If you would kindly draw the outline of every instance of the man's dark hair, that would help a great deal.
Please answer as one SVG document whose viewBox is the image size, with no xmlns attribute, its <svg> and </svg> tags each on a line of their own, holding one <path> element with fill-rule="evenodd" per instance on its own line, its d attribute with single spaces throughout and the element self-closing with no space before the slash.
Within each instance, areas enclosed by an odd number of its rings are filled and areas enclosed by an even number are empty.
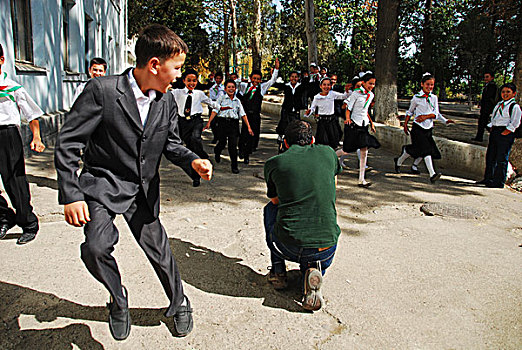
<svg viewBox="0 0 522 350">
<path fill-rule="evenodd" d="M 254 75 L 260 75 L 258 76 L 262 77 L 262 73 L 261 71 L 256 69 L 257 70 L 253 70 L 250 75 L 251 78 Z"/>
<path fill-rule="evenodd" d="M 163 60 L 171 58 L 182 53 L 188 53 L 188 47 L 184 41 L 170 29 L 162 25 L 156 24 L 152 24 L 142 29 L 135 46 L 136 62 L 136 66 L 140 68 L 145 67 L 151 58 L 156 57 L 161 60 Z"/>
<path fill-rule="evenodd" d="M 495 77 L 495 73 L 491 70 L 488 69 L 484 71 L 484 75 L 487 74 L 488 74 L 492 77 L 494 78 Z"/>
<path fill-rule="evenodd" d="M 90 68 L 94 65 L 103 65 L 105 72 L 107 69 L 107 63 L 103 58 L 97 57 L 95 57 L 90 60 L 89 67 Z"/>
<path fill-rule="evenodd" d="M 513 93 L 516 93 L 517 89 L 516 85 L 514 83 L 510 82 L 510 83 L 503 84 L 500 89 L 501 92 L 503 90 L 501 89 L 507 88 L 511 90 L 512 90 Z"/>
<path fill-rule="evenodd" d="M 295 120 L 290 122 L 287 127 L 285 131 L 285 139 L 289 146 L 296 144 L 302 146 L 311 144 L 313 135 L 313 131 L 311 125 L 305 121 Z"/>
<path fill-rule="evenodd" d="M 0 43 L 0 56 L 3 56 L 4 54 L 2 45 Z"/>
<path fill-rule="evenodd" d="M 220 72 L 216 72 L 214 75 L 214 79 L 216 77 L 222 77 L 223 79 L 223 73 L 219 71 Z"/>
<path fill-rule="evenodd" d="M 230 83 L 237 87 L 236 82 L 232 79 L 227 79 L 224 83 L 223 87 L 224 86 L 225 87 Z"/>
<path fill-rule="evenodd" d="M 182 80 L 185 80 L 187 76 L 192 74 L 196 76 L 197 79 L 198 75 L 197 71 L 191 68 L 186 70 L 185 70 L 183 74 L 182 75 Z"/>
<path fill-rule="evenodd" d="M 292 70 L 288 75 L 289 78 L 292 74 L 296 74 L 299 78 L 299 74 L 296 70 Z"/>
</svg>

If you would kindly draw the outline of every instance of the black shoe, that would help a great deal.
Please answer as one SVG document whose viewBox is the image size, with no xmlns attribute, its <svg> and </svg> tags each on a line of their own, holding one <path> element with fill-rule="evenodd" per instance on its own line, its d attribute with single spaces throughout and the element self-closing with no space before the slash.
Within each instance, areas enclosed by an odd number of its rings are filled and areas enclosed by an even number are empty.
<svg viewBox="0 0 522 350">
<path fill-rule="evenodd" d="M 249 162 L 249 156 L 245 156 L 244 159 L 244 164 L 247 164 L 248 166 Z"/>
<path fill-rule="evenodd" d="M 194 179 L 192 185 L 194 187 L 199 187 L 200 185 L 200 179 Z"/>
<path fill-rule="evenodd" d="M 27 243 L 35 239 L 37 232 L 31 231 L 27 231 L 29 232 L 23 232 L 21 236 L 18 239 L 16 243 L 19 245 L 22 245 Z"/>
<path fill-rule="evenodd" d="M 237 168 L 233 168 L 231 169 L 232 173 L 237 174 L 239 174 L 239 169 Z"/>
<path fill-rule="evenodd" d="M 11 228 L 9 224 L 3 223 L 5 224 L 0 224 L 0 239 L 2 239 L 6 236 L 9 229 Z"/>
<path fill-rule="evenodd" d="M 185 295 L 186 305 L 184 306 L 180 306 L 177 311 L 173 316 L 174 326 L 174 335 L 178 337 L 184 337 L 188 335 L 192 331 L 193 327 L 193 322 L 192 313 L 193 311 L 189 300 Z"/>
<path fill-rule="evenodd" d="M 363 183 L 358 183 L 358 187 L 364 188 L 368 188 L 373 184 L 370 182 L 365 182 Z"/>
<path fill-rule="evenodd" d="M 475 184 L 477 185 L 487 185 L 491 183 L 493 181 L 489 180 L 483 179 L 479 181 L 476 181 Z"/>
<path fill-rule="evenodd" d="M 394 168 L 396 173 L 400 173 L 400 166 L 398 164 L 398 160 L 399 158 L 397 157 L 395 158 L 394 159 Z"/>
<path fill-rule="evenodd" d="M 129 310 L 128 308 L 123 309 L 119 309 L 116 303 L 111 296 L 111 302 L 107 304 L 110 312 L 109 315 L 109 325 L 110 331 L 114 339 L 119 340 L 125 340 L 129 336 L 131 327 L 131 320 Z M 122 287 L 125 293 L 125 296 L 127 296 L 127 291 L 125 287 Z"/>
<path fill-rule="evenodd" d="M 490 182 L 486 184 L 486 187 L 491 188 L 504 188 L 504 184 L 501 184 Z"/>
<path fill-rule="evenodd" d="M 434 175 L 430 177 L 430 181 L 431 183 L 435 183 L 438 179 L 439 180 L 442 174 L 441 173 L 438 173 L 434 174 Z"/>
<path fill-rule="evenodd" d="M 415 175 L 421 174 L 421 173 L 418 169 L 417 167 L 413 166 L 412 166 L 410 171 L 412 175 L 413 174 L 417 174 Z"/>
<path fill-rule="evenodd" d="M 220 163 L 221 159 L 220 157 L 220 153 L 216 153 L 215 155 L 215 159 L 216 163 Z"/>
<path fill-rule="evenodd" d="M 245 158 L 244 157 L 244 154 L 241 152 L 238 153 L 238 158 L 241 159 Z"/>
<path fill-rule="evenodd" d="M 480 139 L 476 137 L 474 138 L 472 138 L 471 141 L 479 142 L 483 142 L 483 139 Z"/>
</svg>

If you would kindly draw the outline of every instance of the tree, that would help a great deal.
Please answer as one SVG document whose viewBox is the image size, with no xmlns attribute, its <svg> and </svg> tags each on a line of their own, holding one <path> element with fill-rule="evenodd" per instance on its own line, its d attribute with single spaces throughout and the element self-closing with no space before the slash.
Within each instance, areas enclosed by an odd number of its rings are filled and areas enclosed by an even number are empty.
<svg viewBox="0 0 522 350">
<path fill-rule="evenodd" d="M 376 121 L 385 123 L 391 125 L 398 125 L 397 92 L 397 78 L 399 38 L 399 0 L 380 0 L 377 12 L 377 25 L 376 46 L 380 49 L 376 51 L 376 71 L 377 82 L 375 96 L 375 117 Z"/>
<path fill-rule="evenodd" d="M 261 4 L 260 0 L 254 0 L 253 33 L 254 33 L 252 43 L 252 68 L 257 70 L 261 70 L 261 53 L 260 49 L 261 35 Z"/>
<path fill-rule="evenodd" d="M 308 47 L 308 66 L 314 62 L 318 62 L 317 49 L 317 36 L 314 19 L 315 17 L 314 10 L 315 12 L 314 0 L 305 0 L 305 12 L 306 32 Z"/>
</svg>

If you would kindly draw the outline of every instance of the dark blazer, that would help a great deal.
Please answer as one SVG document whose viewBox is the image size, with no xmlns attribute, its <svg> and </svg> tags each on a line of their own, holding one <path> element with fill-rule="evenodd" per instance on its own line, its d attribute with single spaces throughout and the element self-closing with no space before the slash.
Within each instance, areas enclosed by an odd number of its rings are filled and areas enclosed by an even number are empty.
<svg viewBox="0 0 522 350">
<path fill-rule="evenodd" d="M 155 217 L 159 215 L 159 175 L 158 171 L 162 153 L 174 164 L 187 167 L 198 156 L 183 146 L 179 135 L 176 103 L 172 93 L 157 93 L 157 97 L 151 104 L 145 127 L 143 127 L 134 95 L 127 74 L 128 70 L 119 76 L 111 76 L 91 79 L 68 113 L 57 140 L 55 152 L 55 164 L 58 176 L 59 192 L 59 204 L 65 204 L 85 200 L 86 196 L 93 198 L 115 213 L 123 213 L 131 206 L 141 188 Z M 84 164 L 81 174 L 78 179 L 76 172 L 79 167 L 78 163 L 82 152 Z"/>
<path fill-rule="evenodd" d="M 480 104 L 481 108 L 480 114 L 489 117 L 492 112 L 498 101 L 498 90 L 497 86 L 494 82 L 490 82 L 483 88 L 481 100 Z"/>
<path fill-rule="evenodd" d="M 283 89 L 284 93 L 284 100 L 282 105 L 282 109 L 286 111 L 291 112 L 293 108 L 297 111 L 301 110 L 306 109 L 306 102 L 305 87 L 302 83 L 295 89 L 295 93 L 292 93 L 292 88 L 285 84 Z"/>
</svg>

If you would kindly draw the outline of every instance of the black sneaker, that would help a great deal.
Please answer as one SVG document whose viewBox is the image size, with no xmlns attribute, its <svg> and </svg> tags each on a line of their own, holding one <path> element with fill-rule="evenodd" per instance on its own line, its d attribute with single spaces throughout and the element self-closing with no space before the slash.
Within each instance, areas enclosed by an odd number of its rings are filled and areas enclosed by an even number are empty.
<svg viewBox="0 0 522 350">
<path fill-rule="evenodd" d="M 35 239 L 37 232 L 31 231 L 27 231 L 29 232 L 23 232 L 21 236 L 18 239 L 16 243 L 19 245 L 22 245 L 27 243 Z"/>
<path fill-rule="evenodd" d="M 430 181 L 431 183 L 435 183 L 438 179 L 439 180 L 442 174 L 441 173 L 438 173 L 434 174 L 434 175 L 430 177 Z"/>
<path fill-rule="evenodd" d="M 119 340 L 125 340 L 129 336 L 131 327 L 131 320 L 129 310 L 128 308 L 120 309 L 111 297 L 111 301 L 107 305 L 110 311 L 109 316 L 109 325 L 110 331 L 114 339 Z M 125 295 L 127 298 L 127 291 L 125 287 L 122 287 Z"/>
<path fill-rule="evenodd" d="M 195 187 L 199 187 L 200 185 L 200 179 L 194 179 L 193 182 L 192 186 Z"/>
<path fill-rule="evenodd" d="M 411 167 L 410 173 L 411 171 L 411 174 L 417 174 L 415 175 L 421 174 L 421 173 L 417 167 L 413 165 Z"/>
<path fill-rule="evenodd" d="M 248 166 L 249 162 L 249 157 L 250 156 L 246 155 L 244 157 L 244 164 L 247 164 Z"/>
<path fill-rule="evenodd" d="M 235 174 L 239 174 L 239 169 L 237 168 L 233 168 L 232 167 L 231 172 Z"/>
<path fill-rule="evenodd" d="M 9 229 L 11 228 L 9 224 L 5 223 L 4 224 L 0 224 L 0 239 L 2 239 L 6 236 Z"/>
<path fill-rule="evenodd" d="M 178 337 L 184 337 L 188 335 L 192 331 L 193 327 L 193 322 L 192 313 L 193 311 L 189 300 L 185 295 L 186 305 L 184 306 L 180 306 L 177 311 L 173 316 L 174 326 L 174 335 Z"/>
</svg>

